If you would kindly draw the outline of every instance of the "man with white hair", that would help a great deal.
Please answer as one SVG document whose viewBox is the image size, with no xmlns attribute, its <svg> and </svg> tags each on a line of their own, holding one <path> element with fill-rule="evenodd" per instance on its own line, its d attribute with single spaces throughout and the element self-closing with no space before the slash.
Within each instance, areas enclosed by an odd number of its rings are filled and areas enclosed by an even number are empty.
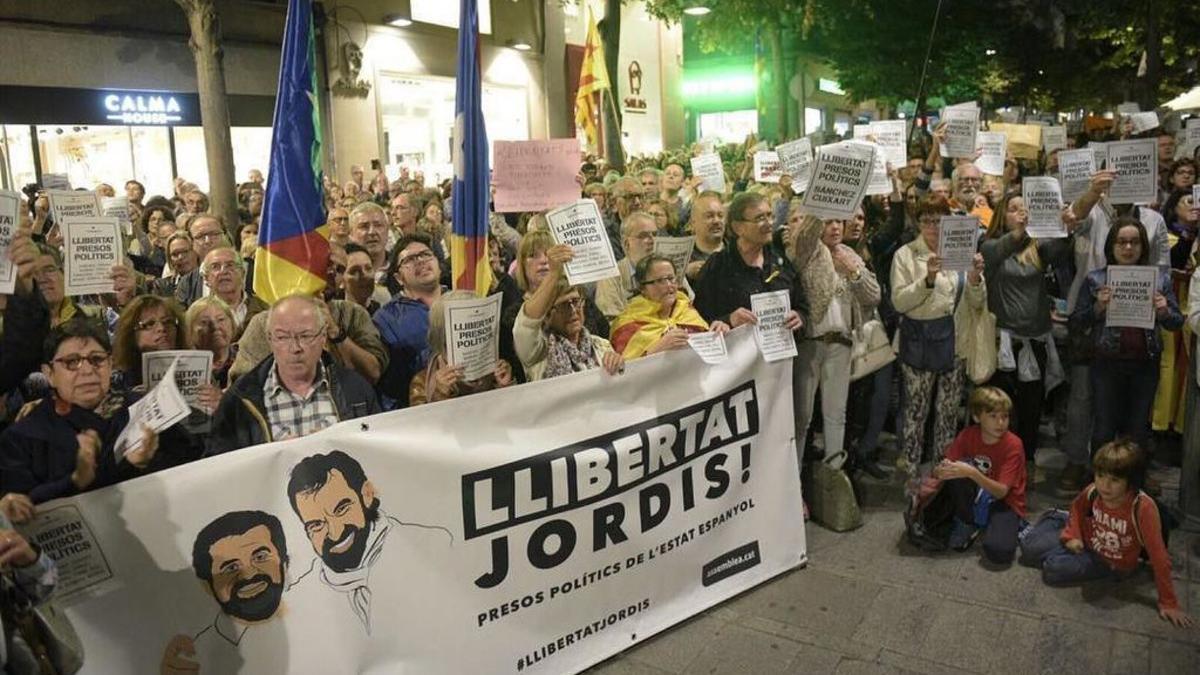
<svg viewBox="0 0 1200 675">
<path fill-rule="evenodd" d="M 600 280 L 597 284 L 595 302 L 602 312 L 610 321 L 620 315 L 624 310 L 635 291 L 639 290 L 634 277 L 634 269 L 639 262 L 653 251 L 657 227 L 654 217 L 644 211 L 635 211 L 628 214 L 624 219 L 622 227 L 623 248 L 627 255 L 617 263 L 620 275 Z"/>
<path fill-rule="evenodd" d="M 245 291 L 245 263 L 241 256 L 232 247 L 221 246 L 208 252 L 201 265 L 202 274 L 206 285 L 213 293 L 228 305 L 233 313 L 235 322 L 235 334 L 240 334 L 247 323 L 254 315 L 270 308 L 262 299 Z"/>
<path fill-rule="evenodd" d="M 310 296 L 297 294 L 282 298 L 271 307 L 267 316 L 267 330 L 272 353 L 251 371 L 237 380 L 225 393 L 214 415 L 206 456 L 214 455 L 268 442 L 305 436 L 347 419 L 362 417 L 380 412 L 374 389 L 363 377 L 351 370 L 338 366 L 331 357 L 322 355 L 327 335 L 326 317 L 320 301 Z"/>
</svg>

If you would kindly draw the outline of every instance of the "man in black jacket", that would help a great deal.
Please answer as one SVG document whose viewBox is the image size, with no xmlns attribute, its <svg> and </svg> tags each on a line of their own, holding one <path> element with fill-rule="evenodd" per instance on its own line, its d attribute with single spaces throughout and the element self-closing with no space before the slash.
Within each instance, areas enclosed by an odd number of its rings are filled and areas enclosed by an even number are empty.
<svg viewBox="0 0 1200 675">
<path fill-rule="evenodd" d="M 294 295 L 280 299 L 271 309 L 267 319 L 267 327 L 272 353 L 250 372 L 243 376 L 224 394 L 214 416 L 206 457 L 259 444 L 304 436 L 345 420 L 374 414 L 380 411 L 375 391 L 368 382 L 355 372 L 338 366 L 329 358 L 321 358 L 328 329 L 319 303 L 310 296 Z"/>
</svg>

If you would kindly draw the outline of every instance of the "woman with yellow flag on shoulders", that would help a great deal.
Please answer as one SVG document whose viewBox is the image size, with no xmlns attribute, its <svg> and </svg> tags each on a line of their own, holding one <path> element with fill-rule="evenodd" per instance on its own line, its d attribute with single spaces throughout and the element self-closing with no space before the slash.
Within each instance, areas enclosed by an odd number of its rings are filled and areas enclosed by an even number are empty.
<svg viewBox="0 0 1200 675">
<path fill-rule="evenodd" d="M 655 353 L 687 347 L 689 334 L 710 331 L 724 333 L 731 329 L 722 321 L 706 322 L 691 304 L 686 294 L 679 290 L 679 281 L 672 261 L 664 256 L 651 254 L 639 262 L 635 269 L 635 280 L 642 291 L 629 302 L 626 308 L 613 322 L 611 337 L 613 348 L 628 360 Z"/>
</svg>

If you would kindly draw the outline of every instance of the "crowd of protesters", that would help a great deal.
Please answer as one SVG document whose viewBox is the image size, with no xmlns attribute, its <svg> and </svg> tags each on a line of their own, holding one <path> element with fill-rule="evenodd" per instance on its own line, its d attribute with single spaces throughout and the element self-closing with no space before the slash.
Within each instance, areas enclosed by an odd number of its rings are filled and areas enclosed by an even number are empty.
<svg viewBox="0 0 1200 675">
<path fill-rule="evenodd" d="M 501 294 L 500 357 L 491 374 L 471 382 L 447 359 L 442 305 L 462 292 L 449 290 L 450 185 L 430 186 L 421 172 L 404 170 L 395 181 L 353 166 L 347 183 L 324 182 L 330 252 L 323 293 L 283 298 L 270 306 L 254 294 L 252 277 L 265 183 L 259 171 L 238 187 L 239 223 L 224 222 L 195 185 L 178 179 L 172 196 L 148 196 L 137 180 L 124 183 L 133 218 L 125 262 L 112 270 L 113 294 L 65 296 L 61 232 L 38 185 L 30 186 L 10 255 L 18 270 L 16 291 L 4 297 L 0 331 L 0 513 L 14 523 L 26 522 L 45 501 L 261 443 L 300 437 L 344 420 L 592 369 L 620 378 L 624 361 L 687 347 L 690 332 L 726 331 L 757 322 L 749 296 L 766 291 L 787 291 L 793 308 L 786 321 L 799 345 L 793 368 L 794 425 L 801 466 L 818 461 L 850 474 L 884 481 L 897 470 L 915 487 L 923 477 L 946 482 L 955 549 L 982 535 L 985 557 L 1004 565 L 1014 560 L 1018 537 L 1035 536 L 1021 558 L 1045 568 L 1048 582 L 1075 581 L 1131 569 L 1130 546 L 1144 546 L 1159 577 L 1160 612 L 1175 624 L 1189 623 L 1172 595 L 1155 506 L 1143 471 L 1156 441 L 1187 436 L 1184 471 L 1200 472 L 1200 423 L 1184 429 L 1198 398 L 1191 331 L 1200 329 L 1200 294 L 1189 303 L 1187 291 L 1197 267 L 1196 157 L 1179 154 L 1174 136 L 1157 129 L 1162 193 L 1154 205 L 1113 205 L 1105 198 L 1115 172 L 1096 171 L 1087 193 L 1063 209 L 1066 239 L 1030 238 L 1021 178 L 1054 173 L 1057 153 L 1007 161 L 1003 176 L 984 176 L 973 162 L 939 157 L 940 129 L 918 132 L 906 166 L 889 167 L 892 193 L 866 198 L 850 220 L 821 220 L 804 214 L 789 176 L 768 184 L 751 181 L 753 141 L 716 148 L 725 160 L 728 190 L 704 192 L 688 168 L 697 147 L 632 159 L 621 172 L 589 157 L 578 173 L 581 194 L 598 202 L 621 275 L 593 284 L 571 285 L 563 271 L 573 249 L 556 244 L 541 213 L 490 215 L 491 294 Z M 214 368 L 189 419 L 159 434 L 144 430 L 139 449 L 116 461 L 113 444 L 128 422 L 128 405 L 144 393 L 142 354 L 184 348 L 212 351 Z M 1106 328 L 1107 268 L 1116 265 L 1159 265 L 1155 329 Z M 1039 438 L 1054 434 L 1070 462 L 1054 479 L 1063 498 L 1078 498 L 1057 529 L 1029 522 L 1023 493 L 1038 471 Z M 940 218 L 952 214 L 977 214 L 981 227 L 979 252 L 967 273 L 945 271 L 937 254 Z M 992 376 L 976 383 L 966 374 L 959 312 L 995 317 Z M 852 381 L 851 354 L 872 320 L 897 344 L 897 360 Z M 1092 504 L 1113 519 L 1133 510 L 1144 539 L 1099 552 L 1093 544 Z M 656 236 L 695 236 L 691 262 L 682 270 L 653 250 Z M 898 438 L 895 468 L 881 461 L 881 436 L 890 428 Z M 1184 476 L 1183 499 L 1199 502 L 1200 478 Z M 1079 135 L 1068 147 L 1106 139 Z M 981 500 L 990 518 L 975 519 Z"/>
</svg>

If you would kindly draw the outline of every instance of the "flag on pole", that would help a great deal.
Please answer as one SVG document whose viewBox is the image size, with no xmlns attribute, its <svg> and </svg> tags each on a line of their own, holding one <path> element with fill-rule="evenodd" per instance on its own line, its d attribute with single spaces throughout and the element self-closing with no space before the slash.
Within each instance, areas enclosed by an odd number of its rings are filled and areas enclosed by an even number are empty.
<svg viewBox="0 0 1200 675">
<path fill-rule="evenodd" d="M 451 274 L 453 289 L 474 290 L 477 296 L 485 296 L 490 289 L 492 277 L 488 256 L 489 202 L 489 166 L 488 143 L 481 105 L 481 80 L 477 0 L 460 0 L 460 23 L 458 37 L 455 118 L 452 149 L 454 180 L 452 191 Z"/>
<path fill-rule="evenodd" d="M 577 91 L 575 117 L 577 126 L 584 130 L 587 144 L 594 147 L 598 145 L 598 131 L 595 123 L 596 111 L 592 95 L 607 90 L 611 93 L 611 86 L 607 72 L 603 47 L 595 20 L 589 9 L 588 20 L 588 29 Z"/>
<path fill-rule="evenodd" d="M 292 293 L 314 294 L 324 288 L 329 255 L 329 242 L 318 230 L 325 222 L 321 170 L 321 129 L 318 109 L 315 50 L 311 0 L 290 0 L 286 19 L 276 106 L 274 112 L 268 183 L 265 193 L 259 237 L 259 248 L 255 255 L 253 287 L 256 294 L 269 303 Z"/>
</svg>

